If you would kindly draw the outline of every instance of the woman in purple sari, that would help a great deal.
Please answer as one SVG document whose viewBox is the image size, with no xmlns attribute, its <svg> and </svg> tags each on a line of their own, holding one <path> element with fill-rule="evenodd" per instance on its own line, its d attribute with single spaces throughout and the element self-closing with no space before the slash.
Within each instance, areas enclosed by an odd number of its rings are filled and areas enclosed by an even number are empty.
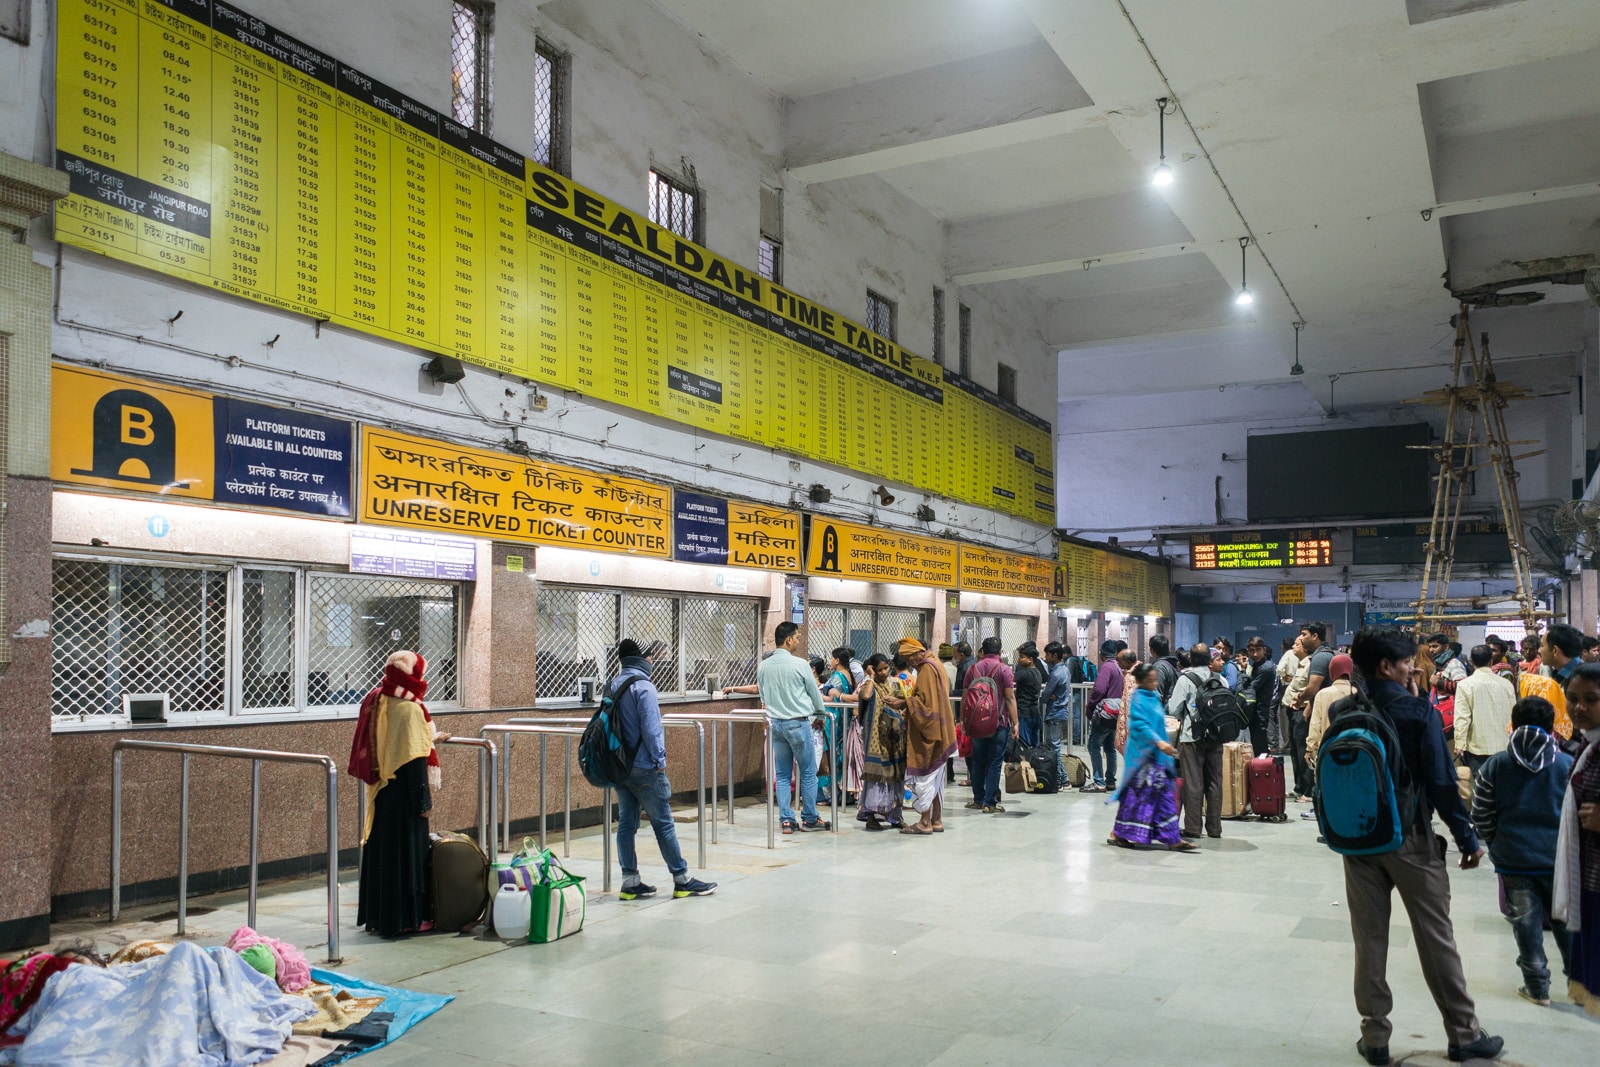
<svg viewBox="0 0 1600 1067">
<path fill-rule="evenodd" d="M 1175 789 L 1175 748 L 1169 741 L 1164 707 L 1158 692 L 1158 674 L 1153 664 L 1141 664 L 1132 670 L 1136 688 L 1127 704 L 1128 726 L 1124 773 L 1120 785 L 1107 802 L 1119 802 L 1117 819 L 1108 843 L 1123 847 L 1162 846 L 1171 851 L 1194 852 L 1196 847 L 1180 837 L 1178 811 Z"/>
</svg>

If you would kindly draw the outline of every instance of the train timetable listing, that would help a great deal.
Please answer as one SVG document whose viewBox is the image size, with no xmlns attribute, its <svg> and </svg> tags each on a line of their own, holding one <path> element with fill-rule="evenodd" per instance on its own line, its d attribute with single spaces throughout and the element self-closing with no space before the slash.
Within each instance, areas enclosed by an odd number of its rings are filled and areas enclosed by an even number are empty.
<svg viewBox="0 0 1600 1067">
<path fill-rule="evenodd" d="M 1049 423 L 851 321 L 648 221 L 221 0 L 59 0 L 57 162 L 70 177 L 70 194 L 55 209 L 58 240 L 218 290 L 714 432 L 911 484 L 1044 523 L 1054 521 Z"/>
<path fill-rule="evenodd" d="M 1234 570 L 1326 566 L 1331 565 L 1331 533 L 1324 529 L 1265 531 L 1193 536 L 1190 540 L 1190 569 Z"/>
</svg>

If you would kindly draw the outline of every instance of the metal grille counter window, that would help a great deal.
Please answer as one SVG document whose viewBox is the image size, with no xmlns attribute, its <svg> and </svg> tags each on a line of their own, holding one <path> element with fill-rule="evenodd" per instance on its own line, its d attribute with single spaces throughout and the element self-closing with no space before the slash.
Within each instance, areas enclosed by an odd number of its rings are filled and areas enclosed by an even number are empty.
<svg viewBox="0 0 1600 1067">
<path fill-rule="evenodd" d="M 122 720 L 124 694 L 165 694 L 169 716 L 283 712 L 354 705 L 379 678 L 385 657 L 397 648 L 418 648 L 428 660 L 429 702 L 448 704 L 459 701 L 459 587 L 448 583 L 315 572 L 291 566 L 202 566 L 66 557 L 53 561 L 53 716 L 58 722 Z"/>
<path fill-rule="evenodd" d="M 960 617 L 960 640 L 970 643 L 975 652 L 983 639 L 998 636 L 1001 642 L 1003 655 L 1010 660 L 1015 649 L 1025 643 L 1035 640 L 1037 619 L 1030 616 L 990 615 L 977 615 L 965 614 Z"/>
<path fill-rule="evenodd" d="M 619 667 L 614 648 L 622 637 L 632 638 L 644 648 L 657 641 L 664 646 L 654 660 L 652 679 L 663 695 L 684 695 L 707 692 L 709 679 L 724 685 L 753 683 L 758 644 L 759 608 L 757 601 L 543 585 L 538 594 L 536 621 L 538 703 L 580 699 L 586 679 L 601 682 L 614 676 Z"/>
<path fill-rule="evenodd" d="M 892 655 L 900 639 L 909 635 L 927 643 L 931 623 L 930 612 L 905 608 L 876 608 L 813 603 L 807 609 L 808 643 L 809 654 L 827 659 L 834 649 L 843 645 L 853 648 L 858 659 L 865 660 L 873 651 Z"/>
</svg>

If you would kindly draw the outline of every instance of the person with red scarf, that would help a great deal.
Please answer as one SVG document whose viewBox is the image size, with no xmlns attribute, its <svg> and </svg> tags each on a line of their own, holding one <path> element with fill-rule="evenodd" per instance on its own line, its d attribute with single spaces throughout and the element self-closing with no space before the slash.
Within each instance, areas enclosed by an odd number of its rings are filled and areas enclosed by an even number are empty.
<svg viewBox="0 0 1600 1067">
<path fill-rule="evenodd" d="M 429 818 L 433 791 L 440 787 L 440 767 L 435 742 L 448 735 L 437 734 L 423 700 L 427 687 L 424 656 L 404 649 L 388 656 L 382 683 L 367 694 L 362 703 L 347 771 L 368 784 L 357 924 L 387 939 L 431 929 L 432 905 L 429 890 Z"/>
</svg>

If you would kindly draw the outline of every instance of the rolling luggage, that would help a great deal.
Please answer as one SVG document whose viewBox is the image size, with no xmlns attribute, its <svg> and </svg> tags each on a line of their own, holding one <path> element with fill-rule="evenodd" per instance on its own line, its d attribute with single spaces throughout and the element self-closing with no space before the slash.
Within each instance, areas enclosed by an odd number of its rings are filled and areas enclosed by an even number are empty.
<svg viewBox="0 0 1600 1067">
<path fill-rule="evenodd" d="M 1262 820 L 1281 821 L 1287 820 L 1285 774 L 1283 756 L 1264 755 L 1250 760 L 1247 770 L 1249 787 L 1248 800 L 1251 811 Z"/>
<path fill-rule="evenodd" d="M 430 858 L 435 927 L 443 930 L 462 931 L 475 926 L 484 915 L 489 902 L 487 882 L 489 862 L 484 853 L 470 837 L 456 832 L 443 831 L 431 833 L 432 846 Z"/>
<path fill-rule="evenodd" d="M 1250 813 L 1247 766 L 1254 752 L 1248 744 L 1240 742 L 1230 742 L 1223 745 L 1222 794 L 1221 817 L 1225 819 L 1240 818 Z"/>
</svg>

